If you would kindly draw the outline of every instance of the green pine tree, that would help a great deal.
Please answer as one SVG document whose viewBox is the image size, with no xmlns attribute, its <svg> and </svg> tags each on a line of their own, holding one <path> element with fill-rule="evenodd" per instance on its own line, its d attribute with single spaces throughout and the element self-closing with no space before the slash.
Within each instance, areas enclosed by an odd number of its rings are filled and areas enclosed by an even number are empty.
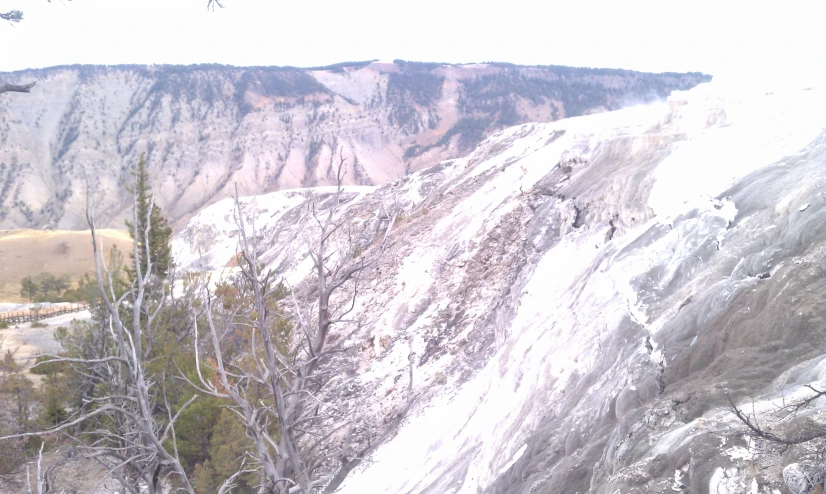
<svg viewBox="0 0 826 494">
<path fill-rule="evenodd" d="M 32 278 L 31 276 L 25 276 L 21 281 L 21 288 L 20 293 L 21 297 L 26 298 L 33 302 L 38 293 L 38 286 Z"/>
<path fill-rule="evenodd" d="M 217 492 L 224 480 L 236 472 L 241 465 L 242 460 L 254 446 L 246 434 L 244 428 L 231 410 L 225 408 L 220 410 L 209 445 L 208 457 L 203 463 L 195 465 L 193 477 L 197 492 Z M 259 491 L 255 487 L 259 478 L 254 474 L 241 475 L 235 482 L 236 488 L 232 491 L 241 494 L 252 494 Z"/>
<path fill-rule="evenodd" d="M 130 236 L 137 242 L 137 247 L 140 263 L 141 274 L 145 275 L 148 264 L 147 260 L 152 260 L 153 275 L 166 279 L 173 262 L 170 250 L 170 243 L 172 231 L 158 206 L 153 203 L 149 217 L 150 225 L 148 236 L 148 242 L 145 234 L 147 225 L 147 213 L 152 202 L 152 193 L 146 166 L 145 156 L 142 152 L 136 169 L 132 173 L 135 178 L 134 186 L 126 188 L 136 197 L 137 219 L 137 230 L 132 222 L 126 221 Z M 133 259 L 134 267 L 128 270 L 130 277 L 134 278 L 136 274 L 137 260 L 134 259 L 134 254 L 129 254 Z M 135 238 L 136 230 L 138 238 Z"/>
</svg>

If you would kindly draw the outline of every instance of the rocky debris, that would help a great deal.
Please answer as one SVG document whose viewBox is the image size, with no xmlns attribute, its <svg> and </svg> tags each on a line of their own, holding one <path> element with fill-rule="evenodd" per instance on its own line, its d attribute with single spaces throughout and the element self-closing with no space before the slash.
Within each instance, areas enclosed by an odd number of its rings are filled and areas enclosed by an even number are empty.
<svg viewBox="0 0 826 494">
<path fill-rule="evenodd" d="M 792 494 L 812 494 L 824 492 L 824 479 L 826 479 L 826 470 L 810 465 L 806 465 L 799 463 L 792 463 L 783 468 L 783 478 L 784 482 Z"/>
</svg>

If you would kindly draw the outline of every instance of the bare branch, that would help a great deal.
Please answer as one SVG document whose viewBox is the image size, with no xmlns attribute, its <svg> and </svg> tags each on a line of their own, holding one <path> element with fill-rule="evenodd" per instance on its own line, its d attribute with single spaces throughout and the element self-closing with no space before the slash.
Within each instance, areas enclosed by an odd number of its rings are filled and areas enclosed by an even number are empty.
<svg viewBox="0 0 826 494">
<path fill-rule="evenodd" d="M 26 84 L 20 85 L 9 84 L 7 83 L 0 85 L 0 94 L 8 92 L 29 93 L 31 88 L 35 86 L 36 82 L 37 81 Z M 2 16 L 6 14 L 4 14 L 0 13 L 0 18 L 5 18 Z"/>
<path fill-rule="evenodd" d="M 43 431 L 22 433 L 5 436 L 0 437 L 0 441 L 11 439 L 15 439 L 28 437 L 32 437 L 59 432 L 81 423 L 95 416 L 103 414 L 118 408 L 111 405 L 104 405 L 104 406 L 86 414 L 70 422 L 66 422 L 54 428 Z"/>
<path fill-rule="evenodd" d="M 819 431 L 808 433 L 796 438 L 783 438 L 767 430 L 759 425 L 755 414 L 753 419 L 748 416 L 739 408 L 734 403 L 731 397 L 727 395 L 731 410 L 735 415 L 749 430 L 752 435 L 769 441 L 787 446 L 791 446 L 805 443 L 820 438 L 826 437 L 826 431 Z M 795 405 L 795 410 L 799 410 L 799 406 Z M 809 400 L 802 400 L 810 403 L 813 399 Z"/>
<path fill-rule="evenodd" d="M 12 10 L 7 12 L 0 12 L 0 19 L 8 21 L 10 23 L 18 23 L 23 20 L 23 12 L 19 10 Z M 28 92 L 27 90 L 23 92 Z"/>
<path fill-rule="evenodd" d="M 235 479 L 239 476 L 246 473 L 252 473 L 257 470 L 251 469 L 245 469 L 246 458 L 243 458 L 240 466 L 238 470 L 232 475 L 224 481 L 218 491 L 218 494 L 229 494 L 236 485 L 234 483 Z"/>
</svg>

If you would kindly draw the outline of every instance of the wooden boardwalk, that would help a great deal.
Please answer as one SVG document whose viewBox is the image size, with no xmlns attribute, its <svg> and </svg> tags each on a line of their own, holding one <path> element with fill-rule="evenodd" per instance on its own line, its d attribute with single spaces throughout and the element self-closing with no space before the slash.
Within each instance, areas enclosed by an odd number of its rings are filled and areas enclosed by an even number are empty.
<svg viewBox="0 0 826 494">
<path fill-rule="evenodd" d="M 80 312 L 89 308 L 89 304 L 79 303 L 77 304 L 71 304 L 52 307 L 46 307 L 37 311 L 28 310 L 24 311 L 12 311 L 0 312 L 0 321 L 6 321 L 10 325 L 14 325 L 36 321 L 70 313 Z"/>
</svg>

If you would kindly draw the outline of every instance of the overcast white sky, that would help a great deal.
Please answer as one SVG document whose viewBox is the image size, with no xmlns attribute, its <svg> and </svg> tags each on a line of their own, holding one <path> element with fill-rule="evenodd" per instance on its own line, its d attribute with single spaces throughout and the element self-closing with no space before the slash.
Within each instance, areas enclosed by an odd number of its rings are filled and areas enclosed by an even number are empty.
<svg viewBox="0 0 826 494">
<path fill-rule="evenodd" d="M 0 0 L 0 11 L 23 9 L 25 20 L 16 26 L 0 21 L 0 71 L 74 63 L 95 64 L 147 63 L 317 66 L 353 60 L 392 59 L 459 63 L 489 61 L 622 68 L 649 71 L 702 71 L 715 74 L 750 71 L 768 67 L 786 70 L 791 67 L 808 70 L 823 63 L 826 46 L 825 9 L 819 1 L 753 2 L 641 0 L 563 0 L 509 0 L 496 2 L 455 0 L 419 0 L 404 2 L 369 0 L 224 0 L 225 8 L 209 12 L 203 0 L 7 0 Z"/>
</svg>

